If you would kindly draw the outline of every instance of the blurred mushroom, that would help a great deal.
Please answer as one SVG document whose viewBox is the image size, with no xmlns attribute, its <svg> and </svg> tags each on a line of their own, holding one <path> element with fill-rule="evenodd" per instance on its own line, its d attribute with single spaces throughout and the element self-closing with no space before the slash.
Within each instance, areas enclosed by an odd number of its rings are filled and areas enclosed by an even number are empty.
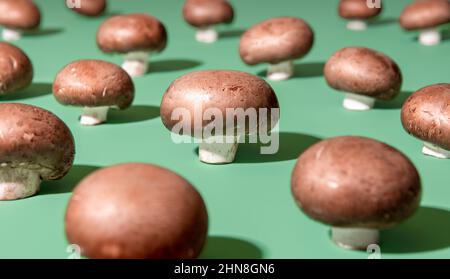
<svg viewBox="0 0 450 279">
<path fill-rule="evenodd" d="M 40 12 L 38 8 L 33 1 L 29 0 L 0 0 L 0 25 L 3 26 L 3 31 L 2 36 L 5 41 L 12 41 L 19 40 L 21 37 L 23 32 L 33 30 L 38 28 L 40 24 L 41 18 Z"/>
<path fill-rule="evenodd" d="M 360 31 L 367 29 L 367 25 L 366 21 L 375 17 L 379 15 L 382 11 L 382 7 L 381 5 L 378 7 L 372 3 L 374 1 L 362 0 L 340 0 L 338 9 L 340 17 L 348 20 L 347 28 L 351 30 Z"/>
<path fill-rule="evenodd" d="M 8 43 L 0 42 L 0 96 L 16 92 L 30 85 L 32 81 L 33 77 L 33 67 L 31 62 L 27 55 L 23 51 L 17 47 Z"/>
<path fill-rule="evenodd" d="M 93 17 L 101 15 L 106 9 L 107 5 L 107 1 L 105 0 L 67 0 L 72 4 L 74 1 L 73 5 L 69 5 L 68 6 L 70 9 L 82 15 L 87 16 Z"/>
</svg>

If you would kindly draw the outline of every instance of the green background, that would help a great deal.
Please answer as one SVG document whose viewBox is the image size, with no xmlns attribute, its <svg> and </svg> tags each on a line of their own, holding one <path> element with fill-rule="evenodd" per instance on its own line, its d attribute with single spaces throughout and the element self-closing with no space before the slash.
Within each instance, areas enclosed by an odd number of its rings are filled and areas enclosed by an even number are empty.
<svg viewBox="0 0 450 279">
<path fill-rule="evenodd" d="M 337 0 L 233 0 L 237 18 L 232 25 L 221 27 L 222 40 L 212 45 L 197 43 L 194 39 L 194 30 L 184 22 L 181 14 L 182 0 L 110 1 L 107 15 L 93 19 L 80 16 L 66 8 L 63 0 L 37 0 L 43 15 L 42 31 L 15 43 L 29 55 L 35 67 L 34 85 L 16 95 L 1 98 L 1 102 L 22 102 L 46 108 L 64 120 L 73 132 L 76 142 L 76 157 L 74 166 L 68 175 L 60 181 L 44 182 L 40 194 L 34 197 L 18 201 L 0 203 L 0 258 L 68 258 L 63 219 L 66 205 L 73 188 L 83 177 L 97 168 L 123 162 L 137 161 L 158 164 L 181 174 L 199 189 L 206 202 L 210 218 L 209 237 L 202 258 L 367 258 L 367 252 L 341 250 L 329 240 L 329 228 L 308 218 L 300 212 L 293 201 L 290 191 L 290 175 L 298 155 L 317 140 L 342 135 L 362 135 L 384 141 L 406 153 L 416 165 L 422 177 L 424 191 L 420 209 L 414 217 L 405 223 L 382 233 L 381 253 L 383 258 L 450 258 L 450 160 L 440 160 L 423 156 L 420 151 L 422 143 L 404 132 L 399 119 L 401 104 L 410 93 L 429 84 L 450 81 L 450 29 L 446 33 L 446 39 L 441 45 L 433 47 L 420 46 L 415 40 L 416 33 L 405 33 L 395 20 L 409 0 L 385 0 L 385 9 L 381 17 L 364 32 L 349 32 L 336 12 Z M 238 54 L 239 37 L 245 29 L 262 20 L 281 15 L 297 16 L 306 19 L 312 26 L 316 35 L 314 49 L 303 59 L 296 62 L 296 76 L 289 81 L 271 82 L 279 99 L 281 110 L 280 134 L 281 148 L 279 153 L 274 155 L 260 155 L 256 145 L 240 145 L 235 164 L 215 166 L 199 163 L 194 144 L 174 144 L 159 117 L 159 106 L 163 93 L 175 78 L 192 70 L 211 69 L 235 69 L 261 75 L 265 65 L 250 67 L 243 64 Z M 83 127 L 78 124 L 79 109 L 58 104 L 51 94 L 51 84 L 58 71 L 66 64 L 77 59 L 94 58 L 120 63 L 121 57 L 102 54 L 96 47 L 95 36 L 98 26 L 108 15 L 130 12 L 147 12 L 157 17 L 167 26 L 169 37 L 168 48 L 161 54 L 151 58 L 150 74 L 135 80 L 137 95 L 133 107 L 126 111 L 112 111 L 109 124 L 93 127 Z M 349 112 L 341 107 L 342 95 L 328 87 L 322 75 L 323 64 L 336 50 L 348 46 L 367 46 L 383 52 L 392 57 L 401 67 L 404 77 L 403 92 L 397 100 L 389 103 L 378 103 L 376 108 L 367 112 Z"/>
</svg>

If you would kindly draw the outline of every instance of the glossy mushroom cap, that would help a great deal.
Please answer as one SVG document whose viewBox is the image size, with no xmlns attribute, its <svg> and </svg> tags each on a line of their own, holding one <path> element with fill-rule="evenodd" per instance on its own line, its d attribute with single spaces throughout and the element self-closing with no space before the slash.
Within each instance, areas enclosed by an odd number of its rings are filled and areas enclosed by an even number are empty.
<svg viewBox="0 0 450 279">
<path fill-rule="evenodd" d="M 446 0 L 418 0 L 408 5 L 403 11 L 400 17 L 400 24 L 404 29 L 408 30 L 412 30 L 432 28 L 440 25 L 445 24 L 450 22 L 450 1 Z"/>
<path fill-rule="evenodd" d="M 33 77 L 33 67 L 31 62 L 27 55 L 23 51 L 17 47 L 11 44 L 3 42 L 0 42 L 0 96 L 6 94 L 15 92 L 24 88 L 31 84 Z"/>
<path fill-rule="evenodd" d="M 311 50 L 314 40 L 314 35 L 312 30 L 308 24 L 303 20 L 295 17 L 280 17 L 264 21 L 248 29 L 241 37 L 239 50 L 241 58 L 246 64 L 253 65 L 261 63 L 265 63 L 276 64 L 285 61 L 297 59 L 303 57 Z"/>
<path fill-rule="evenodd" d="M 229 2 L 225 0 L 187 0 L 183 7 L 183 15 L 185 19 L 191 26 L 198 27 L 206 27 L 219 24 L 226 23 L 231 23 L 234 17 L 234 13 L 233 8 Z"/>
<path fill-rule="evenodd" d="M 340 17 L 351 20 L 356 19 L 363 20 L 372 18 L 378 16 L 382 12 L 382 8 L 370 8 L 367 3 L 367 0 L 341 0 L 339 3 L 338 10 Z"/>
<path fill-rule="evenodd" d="M 114 64 L 99 60 L 80 60 L 69 64 L 62 69 L 58 74 L 53 84 L 53 92 L 56 99 L 62 104 L 67 105 L 90 107 L 97 107 L 104 106 L 111 107 L 116 106 L 122 110 L 130 106 L 134 98 L 134 86 L 130 76 L 121 68 Z"/>
<path fill-rule="evenodd" d="M 80 4 L 79 7 L 74 7 L 70 9 L 80 14 L 87 16 L 97 16 L 101 14 L 105 11 L 107 4 L 106 0 L 78 0 Z"/>
<path fill-rule="evenodd" d="M 401 113 L 401 118 L 404 129 L 410 134 L 422 140 L 436 145 L 446 150 L 450 150 L 450 84 L 435 84 L 421 89 L 412 94 L 403 105 Z"/>
<path fill-rule="evenodd" d="M 36 28 L 40 25 L 41 17 L 40 12 L 38 8 L 32 0 L 0 0 L 0 25 L 10 29 L 23 30 L 31 30 Z"/>
<path fill-rule="evenodd" d="M 145 14 L 129 14 L 127 15 L 120 15 L 111 17 L 100 25 L 97 35 L 97 45 L 104 53 L 126 53 L 139 51 L 156 52 L 160 52 L 166 47 L 167 39 L 167 34 L 164 25 L 155 17 Z"/>
<path fill-rule="evenodd" d="M 83 255 L 92 258 L 106 258 L 189 259 L 196 258 L 200 253 L 207 235 L 208 219 L 206 208 L 201 196 L 190 183 L 178 175 L 166 169 L 153 165 L 138 163 L 127 163 L 104 168 L 94 172 L 80 182 L 76 188 L 68 205 L 65 221 L 66 234 L 69 242 L 80 246 Z"/>
<path fill-rule="evenodd" d="M 356 47 L 348 47 L 340 50 L 334 54 L 327 62 L 325 66 L 324 73 L 325 78 L 329 86 L 337 90 L 366 96 L 382 100 L 390 100 L 394 98 L 399 94 L 402 84 L 402 74 L 397 64 L 392 59 L 381 53 L 368 48 Z"/>
<path fill-rule="evenodd" d="M 292 174 L 291 187 L 295 200 L 304 213 L 318 221 L 337 227 L 385 229 L 401 222 L 411 216 L 419 206 L 421 190 L 420 177 L 415 167 L 407 157 L 397 150 L 383 143 L 367 138 L 346 136 L 321 141 L 311 147 L 300 156 Z"/>
</svg>

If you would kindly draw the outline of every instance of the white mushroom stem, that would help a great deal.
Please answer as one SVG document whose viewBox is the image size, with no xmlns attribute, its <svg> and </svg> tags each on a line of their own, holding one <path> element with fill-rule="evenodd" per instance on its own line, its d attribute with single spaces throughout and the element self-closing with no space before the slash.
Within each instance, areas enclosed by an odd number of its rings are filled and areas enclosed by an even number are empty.
<svg viewBox="0 0 450 279">
<path fill-rule="evenodd" d="M 430 28 L 432 29 L 427 29 L 420 31 L 419 37 L 419 41 L 422 45 L 429 46 L 438 45 L 441 41 L 441 34 L 438 29 L 434 28 Z"/>
<path fill-rule="evenodd" d="M 366 250 L 367 247 L 372 244 L 378 244 L 379 240 L 379 231 L 375 229 L 359 228 L 346 228 L 332 227 L 332 240 L 338 245 L 346 249 L 351 249 Z"/>
<path fill-rule="evenodd" d="M 36 172 L 31 170 L 20 168 L 0 167 L 0 200 L 13 200 L 20 199 L 31 196 L 38 192 L 40 186 L 41 180 L 39 174 Z"/>
<path fill-rule="evenodd" d="M 82 114 L 80 118 L 80 124 L 82 125 L 89 126 L 101 124 L 107 120 L 107 116 L 109 108 L 108 106 L 101 106 L 99 107 L 83 107 L 82 112 Z"/>
<path fill-rule="evenodd" d="M 435 157 L 441 159 L 450 159 L 450 151 L 448 150 L 446 150 L 434 144 L 426 142 L 424 142 L 424 145 L 422 150 L 423 154 Z"/>
<path fill-rule="evenodd" d="M 350 20 L 347 24 L 347 29 L 357 31 L 362 31 L 367 29 L 367 23 L 365 21 L 361 20 Z"/>
<path fill-rule="evenodd" d="M 294 73 L 294 66 L 292 61 L 286 61 L 276 64 L 270 64 L 268 67 L 267 73 L 267 77 L 269 80 L 278 81 L 289 79 Z"/>
<path fill-rule="evenodd" d="M 222 164 L 229 163 L 233 162 L 237 151 L 239 141 L 239 137 L 229 136 L 213 136 L 207 139 L 203 139 L 199 146 L 199 157 L 200 161 L 210 164 Z"/>
<path fill-rule="evenodd" d="M 122 67 L 130 76 L 134 77 L 141 76 L 147 73 L 148 69 L 148 65 L 150 54 L 151 53 L 147 52 L 140 51 L 138 52 L 133 52 L 127 53 L 124 57 L 124 61 L 122 65 Z"/>
<path fill-rule="evenodd" d="M 370 97 L 365 96 L 351 93 L 346 93 L 345 96 L 343 103 L 343 107 L 349 110 L 363 111 L 368 110 L 369 110 L 374 107 L 375 101 L 375 99 Z"/>
<path fill-rule="evenodd" d="M 217 41 L 218 37 L 218 33 L 213 26 L 208 26 L 210 27 L 203 27 L 198 29 L 196 33 L 195 37 L 198 42 L 207 43 L 213 43 Z"/>
<path fill-rule="evenodd" d="M 16 41 L 20 39 L 21 39 L 22 35 L 21 31 L 16 30 L 12 29 L 4 28 L 2 32 L 2 38 L 6 41 Z"/>
</svg>

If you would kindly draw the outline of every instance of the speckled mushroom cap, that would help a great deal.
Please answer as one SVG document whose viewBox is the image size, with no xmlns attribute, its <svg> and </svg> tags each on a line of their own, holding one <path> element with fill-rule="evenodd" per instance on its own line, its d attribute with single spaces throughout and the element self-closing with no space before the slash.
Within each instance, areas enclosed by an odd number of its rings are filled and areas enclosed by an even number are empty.
<svg viewBox="0 0 450 279">
<path fill-rule="evenodd" d="M 74 139 L 69 129 L 62 120 L 48 111 L 34 106 L 15 103 L 2 103 L 0 107 L 0 167 L 24 168 L 38 172 L 42 180 L 52 180 L 61 178 L 66 174 L 72 165 L 75 151 L 74 146 Z"/>
<path fill-rule="evenodd" d="M 261 63 L 265 63 L 276 64 L 285 61 L 297 59 L 306 55 L 312 48 L 314 40 L 314 34 L 310 26 L 304 20 L 293 17 L 279 17 L 264 21 L 248 29 L 242 36 L 240 42 L 239 50 L 241 58 L 246 64 L 253 65 Z"/>
<path fill-rule="evenodd" d="M 381 53 L 371 49 L 360 47 L 348 47 L 340 50 L 334 54 L 327 62 L 324 69 L 324 75 L 329 86 L 337 90 L 356 94 L 363 95 L 382 100 L 390 100 L 394 98 L 399 94 L 402 84 L 402 74 L 397 64 L 387 56 Z"/>
<path fill-rule="evenodd" d="M 196 258 L 200 253 L 206 239 L 208 224 L 208 217 L 204 202 L 200 195 L 190 183 L 178 175 L 166 169 L 153 165 L 138 163 L 127 163 L 104 168 L 94 172 L 84 179 L 80 183 L 75 189 L 67 209 L 65 221 L 66 234 L 69 242 L 81 246 L 82 254 L 90 258 L 137 258 L 160 259 L 164 258 L 183 259 L 189 259 Z"/>
<path fill-rule="evenodd" d="M 291 187 L 294 198 L 301 209 L 310 217 L 321 222 L 337 227 L 356 227 L 378 229 L 384 229 L 401 222 L 411 216 L 419 206 L 421 191 L 420 177 L 415 167 L 407 157 L 397 150 L 379 141 L 361 137 L 344 136 L 321 141 L 308 149 L 300 156 L 292 174 Z"/>
<path fill-rule="evenodd" d="M 116 65 L 111 63 L 99 60 L 80 60 L 69 64 L 62 69 L 58 74 L 53 84 L 53 93 L 58 102 L 67 105 L 90 107 L 107 106 L 116 106 L 122 110 L 130 106 L 134 98 L 134 86 L 131 78 L 123 69 Z"/>
<path fill-rule="evenodd" d="M 11 44 L 3 42 L 0 42 L 0 96 L 6 94 L 15 92 L 26 87 L 31 84 L 33 77 L 33 67 L 31 62 L 27 55 L 23 51 L 17 47 Z"/>
<path fill-rule="evenodd" d="M 97 33 L 97 45 L 104 53 L 126 53 L 138 51 L 159 52 L 163 50 L 166 46 L 167 40 L 167 33 L 163 24 L 155 17 L 145 14 L 129 14 L 127 15 L 120 15 L 111 17 L 101 24 Z"/>
<path fill-rule="evenodd" d="M 431 28 L 450 22 L 450 1 L 446 0 L 419 0 L 412 3 L 405 7 L 401 14 L 400 19 L 400 24 L 403 28 L 407 30 L 411 30 Z"/>
<path fill-rule="evenodd" d="M 435 144 L 447 150 L 450 150 L 450 84 L 435 84 L 421 89 L 412 94 L 403 105 L 401 113 L 401 118 L 404 129 L 410 134 L 424 141 Z"/>
<path fill-rule="evenodd" d="M 187 0 L 183 7 L 183 15 L 185 19 L 191 26 L 198 27 L 206 27 L 218 24 L 225 23 L 231 23 L 234 17 L 234 13 L 233 8 L 229 2 L 225 0 Z"/>
<path fill-rule="evenodd" d="M 72 10 L 80 14 L 87 16 L 97 16 L 101 14 L 105 11 L 107 4 L 106 0 L 78 0 L 80 4 L 78 9 L 78 7 L 69 8 Z"/>
<path fill-rule="evenodd" d="M 196 112 L 204 113 L 207 109 L 218 109 L 222 114 L 224 129 L 227 125 L 226 120 L 226 112 L 227 108 L 233 109 L 238 108 L 246 109 L 254 107 L 257 111 L 261 108 L 268 108 L 267 118 L 258 119 L 259 123 L 270 123 L 271 112 L 270 108 L 279 108 L 278 100 L 273 90 L 269 84 L 260 78 L 244 72 L 225 70 L 208 70 L 193 72 L 185 75 L 177 79 L 172 83 L 164 94 L 160 109 L 162 121 L 166 128 L 171 130 L 180 120 L 171 120 L 174 110 L 181 108 L 189 111 L 191 120 L 190 127 L 192 127 L 191 134 L 196 133 L 194 120 L 196 116 Z M 205 127 L 210 121 L 204 120 L 201 128 Z M 267 126 L 269 130 L 273 127 Z M 249 125 L 246 126 L 248 132 Z"/>
<path fill-rule="evenodd" d="M 367 4 L 367 0 L 340 0 L 338 10 L 340 17 L 351 20 L 354 19 L 361 19 L 359 20 L 369 19 L 377 16 L 382 12 L 382 8 L 370 8 Z"/>
<path fill-rule="evenodd" d="M 40 25 L 41 17 L 40 12 L 38 8 L 33 1 L 29 0 L 0 0 L 0 25 L 11 29 L 26 30 L 31 30 L 36 28 Z"/>
</svg>

